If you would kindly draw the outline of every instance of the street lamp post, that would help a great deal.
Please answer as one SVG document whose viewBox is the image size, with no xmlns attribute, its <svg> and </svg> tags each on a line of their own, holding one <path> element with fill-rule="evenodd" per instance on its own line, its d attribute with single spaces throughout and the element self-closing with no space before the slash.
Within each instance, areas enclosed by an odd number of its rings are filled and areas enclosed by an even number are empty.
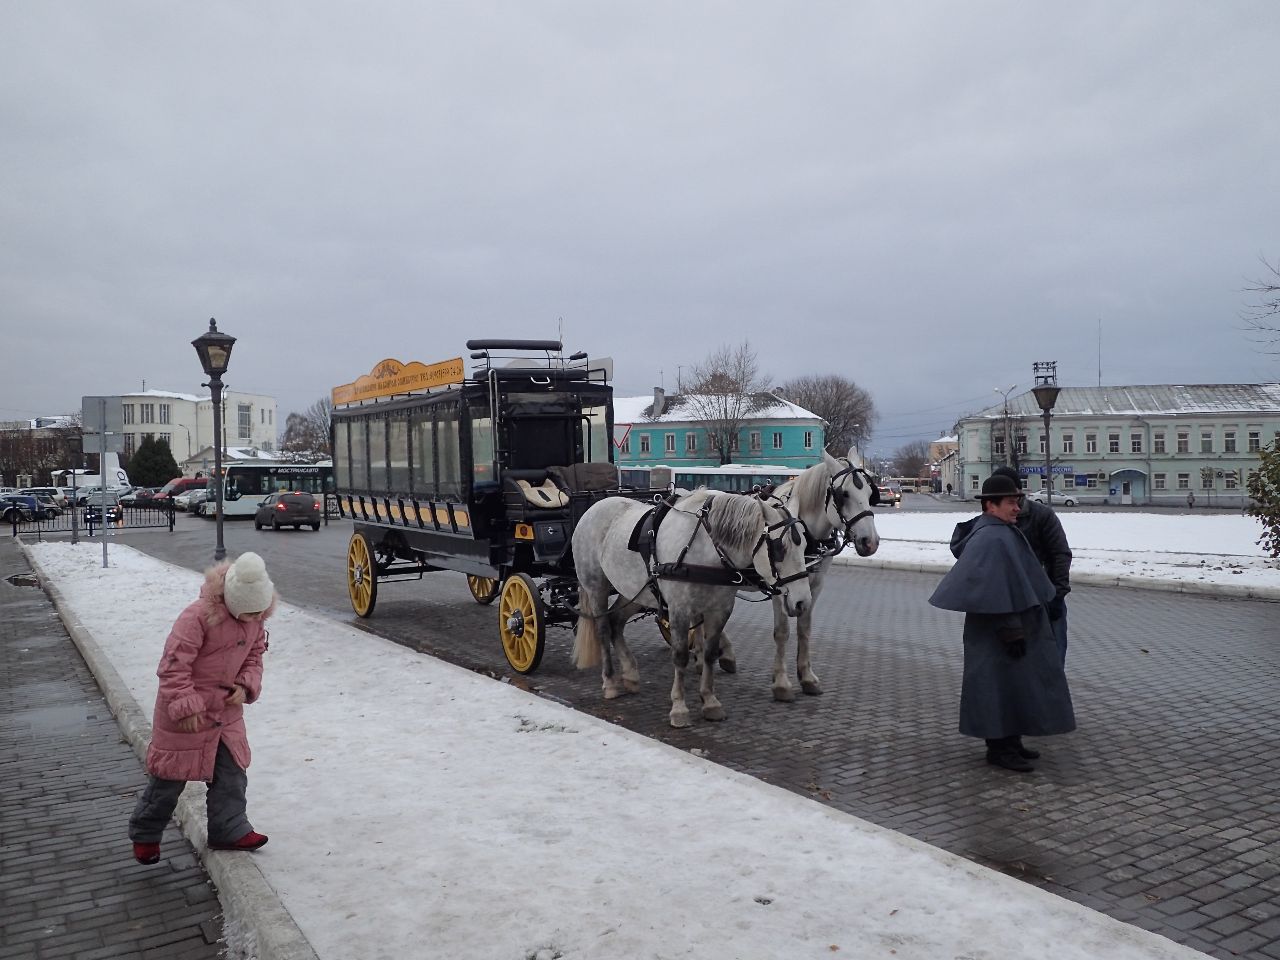
<svg viewBox="0 0 1280 960">
<path fill-rule="evenodd" d="M 1056 361 L 1032 363 L 1035 383 L 1032 391 L 1038 405 L 1042 411 L 1045 433 L 1045 469 L 1046 503 L 1052 505 L 1052 485 L 1050 429 L 1051 413 L 1060 391 L 1056 376 Z"/>
<path fill-rule="evenodd" d="M 205 373 L 210 379 L 206 385 L 210 388 L 213 408 L 214 448 L 216 545 L 214 557 L 215 563 L 225 559 L 226 553 L 223 536 L 223 484 L 221 430 L 222 375 L 226 372 L 235 338 L 218 331 L 215 319 L 210 318 L 208 332 L 191 342 L 198 354 Z"/>
</svg>

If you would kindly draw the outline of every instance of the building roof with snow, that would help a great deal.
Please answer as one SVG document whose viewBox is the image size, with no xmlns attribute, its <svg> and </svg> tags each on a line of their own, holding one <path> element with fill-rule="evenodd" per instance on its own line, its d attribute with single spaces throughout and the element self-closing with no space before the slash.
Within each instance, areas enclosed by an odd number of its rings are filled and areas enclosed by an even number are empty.
<svg viewBox="0 0 1280 960">
<path fill-rule="evenodd" d="M 1053 416 L 1166 416 L 1280 413 L 1280 383 L 1256 384 L 1142 385 L 1083 387 L 1062 387 L 1052 411 Z M 1041 412 L 1031 391 L 1009 397 L 1007 413 L 1013 417 L 1040 416 Z M 998 402 L 961 419 L 1002 418 L 1006 413 L 1004 402 Z"/>
<path fill-rule="evenodd" d="M 690 423 L 705 419 L 697 415 L 696 411 L 709 405 L 697 403 L 685 395 L 676 394 L 664 397 L 664 407 L 661 415 L 653 416 L 654 395 L 646 395 L 635 397 L 615 397 L 613 401 L 615 424 L 664 423 Z M 823 419 L 811 411 L 769 393 L 752 394 L 753 404 L 743 413 L 743 419 L 755 421 L 768 420 L 803 420 L 825 423 Z"/>
</svg>

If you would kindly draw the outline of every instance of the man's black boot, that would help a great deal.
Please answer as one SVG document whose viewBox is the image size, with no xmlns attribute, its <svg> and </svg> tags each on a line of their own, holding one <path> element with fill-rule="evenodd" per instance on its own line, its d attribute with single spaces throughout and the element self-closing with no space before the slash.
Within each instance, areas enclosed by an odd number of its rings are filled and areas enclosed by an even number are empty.
<svg viewBox="0 0 1280 960">
<path fill-rule="evenodd" d="M 1017 745 L 1017 737 L 1013 738 L 999 738 L 987 740 L 987 763 L 1017 772 L 1031 772 L 1035 769 L 1028 760 L 1020 755 Z"/>
</svg>

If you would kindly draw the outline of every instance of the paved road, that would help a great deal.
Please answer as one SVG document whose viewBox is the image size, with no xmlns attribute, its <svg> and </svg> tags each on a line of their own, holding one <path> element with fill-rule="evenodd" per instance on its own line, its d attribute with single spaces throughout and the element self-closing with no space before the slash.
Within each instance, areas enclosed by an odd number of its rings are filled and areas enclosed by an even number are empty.
<svg viewBox="0 0 1280 960">
<path fill-rule="evenodd" d="M 843 570 L 829 583 L 817 613 L 815 663 L 828 693 L 789 704 L 773 703 L 767 687 L 772 653 L 766 604 L 740 604 L 730 626 L 738 647 L 739 674 L 717 678 L 729 720 L 674 732 L 666 724 L 670 661 L 651 621 L 632 625 L 644 683 L 639 696 L 603 703 L 597 676 L 571 669 L 569 631 L 551 628 L 542 668 L 526 683 L 537 692 L 982 863 L 1218 957 L 1280 958 L 1280 712 L 1275 693 L 1280 674 L 1277 604 L 1107 588 L 1079 588 L 1072 594 L 1069 672 L 1080 728 L 1073 736 L 1040 740 L 1045 756 L 1036 775 L 1019 776 L 985 766 L 981 744 L 955 733 L 961 663 L 960 618 L 925 604 L 937 576 L 881 570 Z M 384 584 L 375 615 L 360 627 L 459 664 L 496 675 L 509 675 L 497 640 L 496 609 L 473 604 L 460 574 L 430 574 L 422 582 Z M 340 522 L 322 531 L 254 532 L 249 524 L 228 524 L 225 538 L 232 555 L 252 547 L 265 555 L 285 599 L 354 623 L 346 598 L 343 565 L 348 527 Z M 212 560 L 212 526 L 195 518 L 180 518 L 177 533 L 132 533 L 127 540 L 161 558 L 198 569 Z"/>
</svg>

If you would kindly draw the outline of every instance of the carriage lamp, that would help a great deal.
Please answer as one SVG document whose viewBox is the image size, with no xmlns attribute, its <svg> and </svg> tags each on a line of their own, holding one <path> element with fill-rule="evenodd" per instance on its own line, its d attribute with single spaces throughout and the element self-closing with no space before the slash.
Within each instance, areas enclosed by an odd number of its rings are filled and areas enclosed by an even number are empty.
<svg viewBox="0 0 1280 960">
<path fill-rule="evenodd" d="M 216 530 L 215 563 L 225 559 L 226 553 L 224 542 L 223 517 L 222 421 L 222 400 L 223 384 L 221 378 L 228 368 L 230 355 L 236 339 L 217 330 L 215 319 L 210 318 L 208 332 L 192 341 L 209 382 L 202 385 L 210 388 L 213 407 L 214 457 L 214 475 L 217 479 L 215 486 L 215 520 Z"/>
<path fill-rule="evenodd" d="M 1051 505 L 1053 490 L 1051 466 L 1051 454 L 1050 431 L 1051 412 L 1055 405 L 1060 391 L 1056 376 L 1056 361 L 1032 363 L 1035 382 L 1032 392 L 1038 405 L 1042 411 L 1045 433 L 1045 489 L 1046 503 Z"/>
</svg>

